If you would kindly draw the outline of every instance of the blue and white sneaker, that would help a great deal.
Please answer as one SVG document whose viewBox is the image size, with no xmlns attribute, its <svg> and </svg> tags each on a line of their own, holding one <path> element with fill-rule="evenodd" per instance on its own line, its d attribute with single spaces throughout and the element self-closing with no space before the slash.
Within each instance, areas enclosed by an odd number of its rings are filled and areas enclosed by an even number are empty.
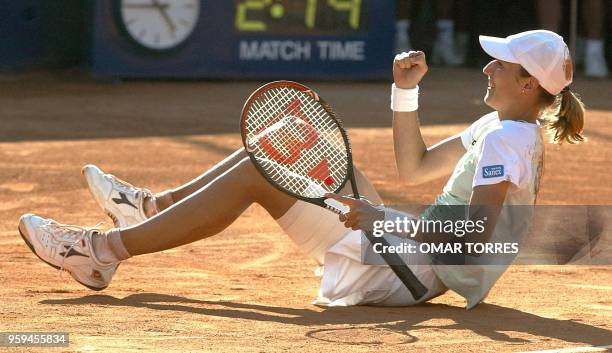
<svg viewBox="0 0 612 353">
<path fill-rule="evenodd" d="M 108 286 L 117 268 L 120 263 L 104 263 L 97 258 L 92 247 L 92 235 L 101 230 L 93 228 L 86 228 L 77 226 L 60 224 L 50 219 L 46 219 L 30 214 L 26 214 L 21 217 L 19 225 L 19 231 L 23 239 L 34 254 L 47 264 L 57 269 L 69 272 L 76 281 L 92 290 L 102 290 Z"/>
<path fill-rule="evenodd" d="M 131 226 L 145 221 L 147 218 L 144 211 L 144 200 L 148 197 L 152 195 L 149 190 L 135 187 L 130 184 L 115 177 L 114 175 L 105 173 L 95 165 L 87 165 L 82 168 L 82 172 L 87 182 L 90 192 L 99 206 L 113 219 L 116 227 L 123 228 Z"/>
</svg>

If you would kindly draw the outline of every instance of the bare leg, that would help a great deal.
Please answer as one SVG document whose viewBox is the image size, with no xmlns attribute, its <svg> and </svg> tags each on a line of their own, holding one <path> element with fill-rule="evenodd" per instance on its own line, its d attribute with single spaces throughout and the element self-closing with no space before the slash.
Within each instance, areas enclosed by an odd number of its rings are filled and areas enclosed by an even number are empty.
<svg viewBox="0 0 612 353">
<path fill-rule="evenodd" d="M 457 10 L 455 13 L 455 20 L 456 28 L 457 32 L 462 33 L 469 33 L 470 29 L 471 17 L 471 12 L 472 8 L 471 7 L 472 1 L 466 0 L 455 0 L 455 7 Z M 452 12 L 455 9 L 451 9 Z"/>
<path fill-rule="evenodd" d="M 206 182 L 204 186 L 187 196 L 183 196 L 180 201 L 157 215 L 138 225 L 120 230 L 123 243 L 128 252 L 132 255 L 138 255 L 162 251 L 209 237 L 220 232 L 228 226 L 252 204 L 257 203 L 264 207 L 272 217 L 279 218 L 295 203 L 295 199 L 277 190 L 261 176 L 247 156 L 211 181 L 206 183 L 207 177 L 203 176 L 179 191 L 183 193 L 198 184 Z"/>
<path fill-rule="evenodd" d="M 411 19 L 412 13 L 412 6 L 411 0 L 400 0 L 395 3 L 397 4 L 396 11 L 396 20 L 407 19 Z"/>
<path fill-rule="evenodd" d="M 174 189 L 164 191 L 155 195 L 155 206 L 151 205 L 150 200 L 144 200 L 145 212 L 149 217 L 155 215 L 154 209 L 156 208 L 161 211 L 171 206 L 175 203 L 190 195 L 206 185 L 238 163 L 247 156 L 246 152 L 241 148 L 198 177 Z"/>
<path fill-rule="evenodd" d="M 437 19 L 453 19 L 453 12 L 454 0 L 437 0 L 436 3 L 436 11 Z"/>
<path fill-rule="evenodd" d="M 410 31 L 412 12 L 411 4 L 412 0 L 400 0 L 396 2 L 396 6 L 395 39 L 395 49 L 396 53 L 407 52 L 413 49 L 410 42 Z"/>
<path fill-rule="evenodd" d="M 157 207 L 161 211 L 169 207 L 196 192 L 233 167 L 246 158 L 248 156 L 242 147 L 233 153 L 215 166 L 198 177 L 189 182 L 174 189 L 165 191 L 156 195 Z M 380 204 L 382 200 L 377 193 L 374 188 L 363 174 L 355 167 L 355 176 L 359 192 L 371 201 Z M 349 184 L 339 194 L 350 195 L 352 192 Z M 145 203 L 145 211 L 147 207 L 147 203 Z"/>
<path fill-rule="evenodd" d="M 585 72 L 586 76 L 598 78 L 604 78 L 608 76 L 609 72 L 606 61 L 604 47 L 604 24 L 605 8 L 603 0 L 585 0 L 581 2 L 583 11 L 583 19 L 586 24 L 586 32 L 587 38 L 585 52 Z"/>
<path fill-rule="evenodd" d="M 361 197 L 367 199 L 375 204 L 382 204 L 383 201 L 367 178 L 355 167 L 354 171 L 357 187 Z M 352 195 L 352 190 L 348 182 L 347 185 L 338 194 L 345 195 Z"/>
<path fill-rule="evenodd" d="M 144 222 L 132 227 L 120 230 L 121 239 L 128 253 L 132 256 L 162 251 L 212 236 L 222 231 L 237 219 L 253 202 L 261 205 L 274 218 L 278 220 L 297 200 L 279 191 L 260 175 L 248 157 L 244 158 L 209 182 L 204 175 L 180 190 L 184 191 L 200 182 L 206 184 L 167 209 Z M 376 204 L 382 201 L 370 183 L 359 171 L 355 169 L 355 175 L 360 193 Z M 352 192 L 348 185 L 340 193 L 346 195 Z"/>
<path fill-rule="evenodd" d="M 603 34 L 604 6 L 603 1 L 599 0 L 585 0 L 582 2 L 583 8 L 583 19 L 586 24 L 587 38 L 592 39 L 600 40 L 603 38 Z"/>
<path fill-rule="evenodd" d="M 561 26 L 561 0 L 537 0 L 537 12 L 540 24 L 543 28 L 554 32 L 559 33 Z"/>
<path fill-rule="evenodd" d="M 435 0 L 436 14 L 436 25 L 437 33 L 432 54 L 432 63 L 437 64 L 442 64 L 452 66 L 457 66 L 465 64 L 465 57 L 462 50 L 458 50 L 457 44 L 455 40 L 455 20 L 453 14 L 454 5 L 454 0 Z"/>
</svg>

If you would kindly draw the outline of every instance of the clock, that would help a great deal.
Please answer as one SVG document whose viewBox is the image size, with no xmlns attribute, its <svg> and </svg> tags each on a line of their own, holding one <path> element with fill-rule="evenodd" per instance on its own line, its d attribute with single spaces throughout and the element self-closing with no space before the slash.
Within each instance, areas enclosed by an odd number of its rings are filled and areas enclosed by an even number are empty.
<svg viewBox="0 0 612 353">
<path fill-rule="evenodd" d="M 115 5 L 117 19 L 124 34 L 135 44 L 145 49 L 160 53 L 176 48 L 186 41 L 197 25 L 200 15 L 200 0 L 117 0 Z"/>
</svg>

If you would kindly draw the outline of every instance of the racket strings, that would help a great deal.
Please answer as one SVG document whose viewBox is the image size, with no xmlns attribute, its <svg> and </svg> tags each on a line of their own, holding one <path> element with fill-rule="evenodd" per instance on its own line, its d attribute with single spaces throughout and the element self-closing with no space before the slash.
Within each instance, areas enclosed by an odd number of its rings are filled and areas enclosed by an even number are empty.
<svg viewBox="0 0 612 353">
<path fill-rule="evenodd" d="M 247 114 L 246 124 L 247 130 L 247 141 L 253 141 L 251 151 L 271 178 L 281 186 L 295 193 L 311 198 L 322 197 L 323 193 L 336 191 L 347 175 L 347 149 L 341 131 L 333 117 L 321 104 L 305 93 L 288 87 L 281 87 L 268 90 L 256 98 Z M 262 131 L 282 121 L 279 128 L 270 129 L 266 136 L 261 136 Z"/>
</svg>

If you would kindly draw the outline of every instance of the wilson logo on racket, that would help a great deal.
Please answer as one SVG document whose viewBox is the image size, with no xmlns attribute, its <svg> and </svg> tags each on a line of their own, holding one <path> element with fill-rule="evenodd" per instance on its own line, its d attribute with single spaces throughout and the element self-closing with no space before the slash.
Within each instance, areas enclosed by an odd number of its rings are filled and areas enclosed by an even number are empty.
<svg viewBox="0 0 612 353">
<path fill-rule="evenodd" d="M 329 167 L 329 163 L 327 159 L 322 159 L 317 166 L 314 167 L 307 175 L 311 178 L 323 181 L 327 185 L 329 186 L 334 184 L 334 180 L 330 172 Z"/>
<path fill-rule="evenodd" d="M 248 139 L 247 146 L 250 152 L 254 152 L 258 145 L 270 158 L 279 163 L 284 164 L 293 164 L 298 161 L 303 151 L 311 148 L 317 143 L 319 136 L 315 128 L 309 123 L 307 118 L 300 108 L 302 103 L 299 99 L 294 99 L 282 112 L 271 120 L 272 125 L 259 131 L 252 137 Z"/>
</svg>

